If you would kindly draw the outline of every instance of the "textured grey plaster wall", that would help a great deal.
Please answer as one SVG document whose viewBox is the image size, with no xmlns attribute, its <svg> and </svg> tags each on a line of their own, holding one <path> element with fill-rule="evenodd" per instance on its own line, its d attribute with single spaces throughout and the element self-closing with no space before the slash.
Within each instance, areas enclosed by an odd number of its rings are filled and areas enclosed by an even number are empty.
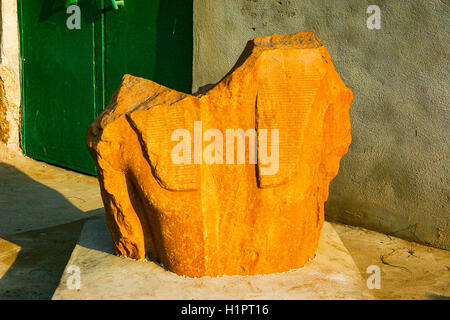
<svg viewBox="0 0 450 320">
<path fill-rule="evenodd" d="M 353 142 L 348 153 L 341 162 L 340 172 L 330 186 L 330 196 L 326 206 L 327 219 L 357 225 L 442 248 L 450 249 L 449 166 L 450 153 L 448 141 L 450 129 L 449 112 L 449 2 L 433 0 L 383 1 L 346 0 L 194 0 L 194 91 L 201 86 L 219 81 L 233 66 L 248 40 L 260 36 L 276 33 L 287 34 L 302 31 L 313 31 L 330 52 L 336 68 L 344 81 L 354 92 L 351 114 Z M 368 30 L 366 23 L 368 6 L 375 4 L 381 8 L 381 30 Z"/>
</svg>

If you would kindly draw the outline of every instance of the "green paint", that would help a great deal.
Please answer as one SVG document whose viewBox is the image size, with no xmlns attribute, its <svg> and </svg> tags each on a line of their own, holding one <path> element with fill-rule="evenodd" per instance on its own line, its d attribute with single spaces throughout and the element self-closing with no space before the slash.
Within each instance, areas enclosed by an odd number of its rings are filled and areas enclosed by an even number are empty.
<svg viewBox="0 0 450 320">
<path fill-rule="evenodd" d="M 78 0 L 66 0 L 65 5 L 66 8 L 72 5 L 78 5 Z"/>
<path fill-rule="evenodd" d="M 87 128 L 102 110 L 116 89 L 125 73 L 147 78 L 183 92 L 190 92 L 192 80 L 192 1 L 184 0 L 159 1 L 155 0 L 140 1 L 136 0 L 127 0 L 125 5 L 115 11 L 112 2 L 105 0 L 79 0 L 78 4 L 81 10 L 81 29 L 69 30 L 66 25 L 67 18 L 71 15 L 66 13 L 65 1 L 57 0 L 19 0 L 19 13 L 21 44 L 22 70 L 22 143 L 25 154 L 31 157 L 86 173 L 95 174 L 95 167 L 85 145 L 84 138 Z"/>
<path fill-rule="evenodd" d="M 116 10 L 120 9 L 118 8 L 124 6 L 124 1 L 122 0 L 111 0 L 111 4 L 112 3 L 114 9 Z"/>
<path fill-rule="evenodd" d="M 105 27 L 106 73 L 108 81 L 106 81 L 106 97 L 111 97 L 119 84 L 124 72 L 137 76 L 153 80 L 170 88 L 189 93 L 191 92 L 192 78 L 192 1 L 180 0 L 143 1 L 127 0 L 125 6 L 116 11 L 111 8 L 105 13 Z"/>
</svg>

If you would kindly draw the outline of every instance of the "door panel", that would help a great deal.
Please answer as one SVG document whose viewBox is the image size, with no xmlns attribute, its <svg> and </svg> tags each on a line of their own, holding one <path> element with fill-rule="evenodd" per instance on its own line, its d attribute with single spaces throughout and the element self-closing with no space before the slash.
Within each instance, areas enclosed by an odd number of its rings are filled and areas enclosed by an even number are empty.
<svg viewBox="0 0 450 320">
<path fill-rule="evenodd" d="M 125 0 L 125 6 L 117 10 L 113 10 L 111 5 L 107 3 L 106 17 L 105 21 L 106 37 L 106 94 L 109 99 L 118 86 L 122 77 L 125 73 L 149 79 L 179 91 L 190 93 L 192 82 L 192 62 L 193 38 L 192 34 L 193 16 L 192 0 L 148 0 L 144 1 L 136 0 Z"/>
<path fill-rule="evenodd" d="M 19 2 L 21 18 L 21 40 L 23 83 L 22 136 L 23 148 L 26 154 L 33 158 L 85 172 L 95 174 L 94 165 L 84 141 L 85 131 L 96 115 L 95 70 L 94 21 L 100 17 L 95 1 L 79 0 L 82 15 L 81 30 L 69 30 L 66 25 L 67 15 L 63 0 L 24 0 Z"/>
</svg>

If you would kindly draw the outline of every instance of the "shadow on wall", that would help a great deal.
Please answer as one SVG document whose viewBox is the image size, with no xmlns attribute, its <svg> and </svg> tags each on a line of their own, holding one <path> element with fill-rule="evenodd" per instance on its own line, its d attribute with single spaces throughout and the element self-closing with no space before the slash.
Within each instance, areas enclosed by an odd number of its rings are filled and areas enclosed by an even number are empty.
<svg viewBox="0 0 450 320">
<path fill-rule="evenodd" d="M 32 179 L 14 167 L 5 163 L 0 163 L 0 269 L 8 269 L 0 279 L 0 299 L 51 299 L 78 238 L 81 228 L 86 220 L 103 212 L 103 208 L 84 212 L 75 207 L 60 193 Z M 20 246 L 20 250 L 14 260 L 15 250 L 9 251 L 13 245 Z M 55 226 L 55 221 L 62 221 L 59 225 Z M 44 222 L 48 222 L 47 227 L 42 228 Z M 33 229 L 33 225 L 41 226 Z"/>
</svg>

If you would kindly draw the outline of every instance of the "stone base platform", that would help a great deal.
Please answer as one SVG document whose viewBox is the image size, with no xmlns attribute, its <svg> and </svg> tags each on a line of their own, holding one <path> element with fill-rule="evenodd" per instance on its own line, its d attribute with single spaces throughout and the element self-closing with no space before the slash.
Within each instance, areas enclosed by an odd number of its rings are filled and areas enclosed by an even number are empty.
<svg viewBox="0 0 450 320">
<path fill-rule="evenodd" d="M 331 224 L 325 222 L 322 233 L 316 258 L 301 268 L 278 274 L 251 276 L 234 276 L 191 278 L 180 276 L 167 271 L 155 263 L 138 261 L 113 255 L 111 238 L 104 219 L 94 219 L 86 222 L 77 244 L 67 265 L 59 285 L 53 296 L 53 300 L 75 299 L 223 299 L 373 299 L 356 265 Z M 79 267 L 81 289 L 70 289 L 68 285 L 75 273 L 68 272 L 75 269 L 71 266 Z"/>
</svg>

